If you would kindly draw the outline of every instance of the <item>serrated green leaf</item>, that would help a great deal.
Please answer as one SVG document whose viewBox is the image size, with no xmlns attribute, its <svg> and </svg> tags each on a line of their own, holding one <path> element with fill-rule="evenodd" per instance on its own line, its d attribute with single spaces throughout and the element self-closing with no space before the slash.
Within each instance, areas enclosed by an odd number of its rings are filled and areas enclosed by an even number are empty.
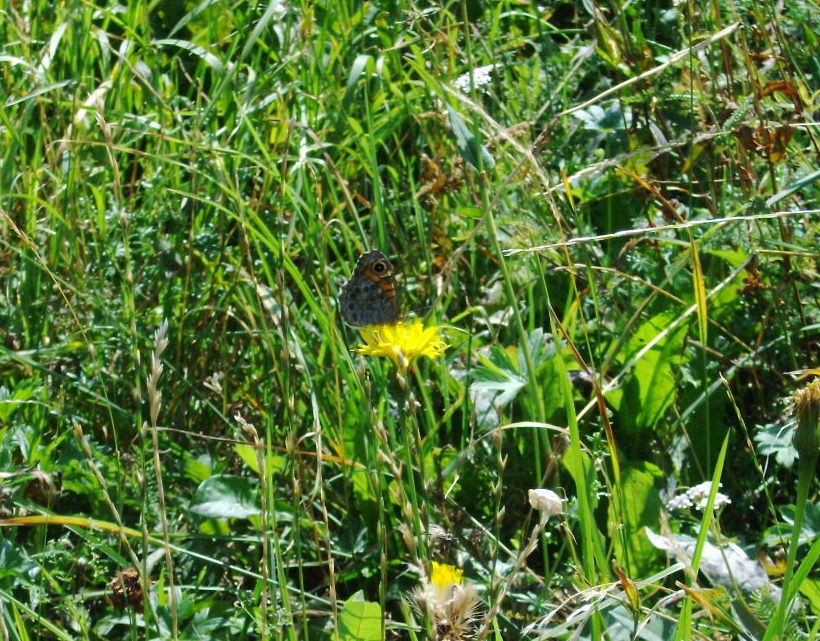
<svg viewBox="0 0 820 641">
<path fill-rule="evenodd" d="M 759 454 L 765 456 L 774 456 L 778 464 L 787 468 L 791 468 L 797 458 L 797 452 L 793 445 L 792 441 L 796 425 L 796 421 L 790 421 L 784 424 L 777 423 L 759 427 L 754 436 L 754 440 L 757 445 L 756 448 Z"/>
<path fill-rule="evenodd" d="M 490 396 L 494 405 L 503 407 L 509 404 L 526 384 L 527 380 L 516 372 L 508 353 L 501 348 L 492 350 L 490 359 L 482 358 L 483 366 L 475 369 L 473 373 L 473 382 L 471 386 L 471 392 L 475 395 Z"/>
</svg>

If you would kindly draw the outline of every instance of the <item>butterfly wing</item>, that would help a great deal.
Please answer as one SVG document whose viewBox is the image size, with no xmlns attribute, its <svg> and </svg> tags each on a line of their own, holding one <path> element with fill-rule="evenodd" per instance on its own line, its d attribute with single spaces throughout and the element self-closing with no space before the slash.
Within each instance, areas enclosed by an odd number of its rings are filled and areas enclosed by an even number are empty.
<svg viewBox="0 0 820 641">
<path fill-rule="evenodd" d="M 397 322 L 400 317 L 399 299 L 393 266 L 384 254 L 378 250 L 373 250 L 360 256 L 352 277 L 344 287 L 340 296 L 340 312 L 345 323 L 353 327 L 362 328 L 370 325 L 391 324 Z"/>
</svg>

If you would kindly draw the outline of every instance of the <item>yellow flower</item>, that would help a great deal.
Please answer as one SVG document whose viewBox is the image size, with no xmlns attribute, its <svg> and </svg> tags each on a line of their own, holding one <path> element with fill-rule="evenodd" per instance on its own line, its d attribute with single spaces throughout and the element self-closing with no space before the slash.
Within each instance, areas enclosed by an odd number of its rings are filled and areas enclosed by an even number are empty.
<svg viewBox="0 0 820 641">
<path fill-rule="evenodd" d="M 357 353 L 368 356 L 387 357 L 393 361 L 401 374 L 405 374 L 416 358 L 423 356 L 433 359 L 441 357 L 449 346 L 439 336 L 440 327 L 435 326 L 424 328 L 423 323 L 417 321 L 410 324 L 402 322 L 392 325 L 375 325 L 359 330 L 365 342 L 354 349 Z"/>
<path fill-rule="evenodd" d="M 437 631 L 441 632 L 446 631 L 447 635 L 438 637 L 458 641 L 471 639 L 479 603 L 476 587 L 471 582 L 462 582 L 463 570 L 450 565 L 438 563 L 434 561 L 432 565 L 429 578 L 424 571 L 420 570 L 420 584 L 410 595 L 410 602 L 417 611 L 427 617 Z"/>
<path fill-rule="evenodd" d="M 438 587 L 443 592 L 447 592 L 451 586 L 462 583 L 463 570 L 450 565 L 440 563 L 433 561 L 430 579 L 430 583 Z"/>
</svg>

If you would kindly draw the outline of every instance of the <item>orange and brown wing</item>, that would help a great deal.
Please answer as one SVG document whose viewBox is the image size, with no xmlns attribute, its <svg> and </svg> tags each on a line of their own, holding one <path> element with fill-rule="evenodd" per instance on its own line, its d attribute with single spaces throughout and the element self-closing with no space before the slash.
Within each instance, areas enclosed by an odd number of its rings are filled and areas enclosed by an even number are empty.
<svg viewBox="0 0 820 641">
<path fill-rule="evenodd" d="M 365 277 L 378 286 L 381 291 L 389 298 L 396 298 L 396 285 L 393 267 L 387 258 L 382 255 L 372 261 L 368 261 L 361 266 L 361 275 Z M 360 273 L 357 268 L 356 273 Z"/>
<path fill-rule="evenodd" d="M 360 256 L 352 277 L 344 287 L 339 298 L 341 316 L 347 324 L 358 328 L 375 325 L 396 323 L 400 317 L 398 295 L 393 266 L 384 254 L 378 250 L 373 250 Z"/>
</svg>

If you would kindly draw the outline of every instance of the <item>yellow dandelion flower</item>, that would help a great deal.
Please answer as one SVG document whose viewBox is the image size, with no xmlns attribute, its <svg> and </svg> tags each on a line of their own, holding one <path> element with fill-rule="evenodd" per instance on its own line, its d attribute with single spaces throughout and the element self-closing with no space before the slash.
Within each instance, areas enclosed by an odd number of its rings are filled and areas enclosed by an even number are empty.
<svg viewBox="0 0 820 641">
<path fill-rule="evenodd" d="M 431 570 L 430 583 L 436 586 L 444 592 L 456 584 L 461 584 L 464 570 L 450 565 L 443 564 L 433 561 Z"/>
<path fill-rule="evenodd" d="M 410 602 L 416 611 L 426 616 L 433 625 L 438 634 L 438 638 L 452 639 L 456 641 L 473 638 L 475 620 L 479 605 L 477 590 L 471 582 L 463 582 L 463 570 L 450 565 L 435 562 L 431 563 L 431 570 L 429 578 L 422 569 L 420 584 L 410 595 Z"/>
<path fill-rule="evenodd" d="M 400 374 L 404 375 L 415 360 L 422 356 L 432 359 L 442 356 L 449 345 L 442 340 L 439 334 L 441 328 L 436 326 L 424 328 L 423 323 L 418 321 L 411 323 L 400 322 L 392 325 L 374 325 L 360 330 L 361 335 L 365 342 L 354 349 L 357 353 L 367 356 L 384 357 L 388 358 L 394 362 Z"/>
</svg>

